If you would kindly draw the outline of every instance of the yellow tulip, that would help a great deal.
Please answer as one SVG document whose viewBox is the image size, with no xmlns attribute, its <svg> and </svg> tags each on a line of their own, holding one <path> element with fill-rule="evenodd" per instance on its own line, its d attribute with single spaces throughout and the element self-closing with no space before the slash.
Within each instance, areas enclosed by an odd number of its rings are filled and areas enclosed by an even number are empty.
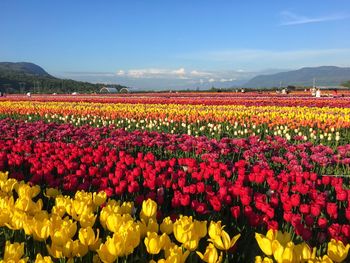
<svg viewBox="0 0 350 263">
<path fill-rule="evenodd" d="M 10 219 L 11 215 L 11 212 L 7 209 L 0 208 L 0 227 L 2 227 L 6 225 L 4 224 L 9 224 Z"/>
<path fill-rule="evenodd" d="M 47 244 L 47 249 L 50 255 L 55 258 L 61 258 L 65 257 L 63 255 L 63 249 L 62 247 L 57 245 L 54 243 L 52 243 L 51 246 L 48 246 Z"/>
<path fill-rule="evenodd" d="M 79 239 L 73 241 L 72 254 L 73 257 L 81 257 L 85 256 L 88 252 L 89 249 L 87 245 L 82 244 Z"/>
<path fill-rule="evenodd" d="M 34 203 L 30 197 L 26 196 L 25 196 L 17 199 L 15 203 L 15 208 L 22 211 L 27 212 L 33 207 L 33 203 Z"/>
<path fill-rule="evenodd" d="M 159 226 L 156 220 L 155 220 L 151 218 L 148 221 L 147 228 L 147 232 L 153 232 L 158 233 L 159 227 Z"/>
<path fill-rule="evenodd" d="M 22 198 L 33 198 L 37 196 L 40 192 L 40 190 L 41 190 L 39 185 L 31 186 L 25 183 L 20 183 L 17 188 L 18 188 L 17 191 L 19 197 Z"/>
<path fill-rule="evenodd" d="M 75 221 L 74 223 L 71 219 L 65 218 L 64 220 L 55 218 L 57 219 L 51 219 L 52 225 L 52 227 L 50 235 L 51 239 L 54 244 L 62 246 L 67 243 L 69 239 L 73 238 L 77 230 L 77 226 Z"/>
<path fill-rule="evenodd" d="M 53 263 L 53 262 L 50 256 L 45 256 L 43 257 L 40 253 L 36 255 L 36 258 L 34 263 Z"/>
<path fill-rule="evenodd" d="M 7 209 L 11 211 L 14 209 L 14 205 L 15 203 L 14 198 L 11 194 L 11 196 L 0 196 L 0 208 L 5 209 Z M 0 192 L 1 194 L 1 190 Z"/>
<path fill-rule="evenodd" d="M 160 224 L 160 231 L 163 233 L 165 233 L 169 235 L 173 232 L 173 223 L 171 219 L 169 218 L 171 217 L 166 217 L 162 220 L 164 221 Z"/>
<path fill-rule="evenodd" d="M 255 238 L 260 248 L 263 252 L 265 255 L 270 256 L 273 254 L 272 247 L 272 241 L 275 240 L 275 231 L 271 229 L 267 232 L 266 236 L 263 235 L 258 233 L 255 233 Z"/>
<path fill-rule="evenodd" d="M 147 226 L 144 220 L 140 220 L 142 221 L 137 221 L 138 226 L 139 226 L 140 231 L 140 235 L 143 239 L 147 234 Z"/>
<path fill-rule="evenodd" d="M 339 262 L 343 262 L 347 257 L 349 251 L 350 245 L 350 244 L 347 244 L 345 247 L 342 241 L 337 241 L 333 239 L 331 239 L 331 240 L 328 244 L 328 246 L 327 255 L 334 261 L 338 263 Z"/>
<path fill-rule="evenodd" d="M 71 208 L 70 208 L 72 204 L 72 200 L 67 196 L 64 196 L 60 195 L 55 198 L 55 206 L 57 207 L 64 208 L 64 209 L 66 212 L 68 207 L 69 208 L 69 212 Z"/>
<path fill-rule="evenodd" d="M 183 243 L 187 242 L 190 238 L 192 234 L 192 231 L 194 227 L 194 224 L 192 220 L 192 217 L 183 216 L 179 216 L 181 217 L 174 223 L 173 229 L 175 238 L 181 243 Z"/>
<path fill-rule="evenodd" d="M 62 206 L 54 206 L 53 208 L 52 206 L 51 213 L 52 215 L 56 215 L 60 217 L 60 218 L 64 217 L 64 216 L 66 213 L 66 208 Z"/>
<path fill-rule="evenodd" d="M 169 237 L 166 233 L 163 233 L 160 237 L 160 241 L 163 245 L 163 248 L 164 250 L 168 250 L 173 247 L 173 243 L 171 241 Z"/>
<path fill-rule="evenodd" d="M 5 182 L 8 178 L 8 172 L 0 172 L 0 182 Z"/>
<path fill-rule="evenodd" d="M 120 208 L 121 208 L 121 213 L 124 214 L 128 214 L 133 215 L 134 213 L 134 203 L 132 202 L 123 202 Z"/>
<path fill-rule="evenodd" d="M 333 260 L 326 255 L 323 256 L 323 257 L 319 259 L 320 260 L 316 262 L 323 263 L 333 263 Z"/>
<path fill-rule="evenodd" d="M 50 220 L 49 219 L 45 219 L 41 220 L 34 218 L 32 226 L 33 237 L 35 240 L 42 241 L 46 240 L 49 237 L 52 225 Z"/>
<path fill-rule="evenodd" d="M 68 258 L 72 258 L 74 256 L 74 252 L 73 249 L 74 243 L 72 239 L 68 239 L 62 246 L 62 252 L 64 257 Z"/>
<path fill-rule="evenodd" d="M 97 217 L 98 216 L 94 214 L 89 212 L 90 213 L 85 213 L 81 214 L 78 221 L 79 221 L 81 227 L 85 228 L 88 227 L 92 227 L 95 223 Z"/>
<path fill-rule="evenodd" d="M 95 248 L 97 246 L 95 245 L 99 243 L 99 228 L 96 229 L 96 236 L 93 229 L 90 226 L 86 228 L 80 228 L 79 230 L 78 237 L 81 243 L 90 248 L 92 247 Z M 96 249 L 92 249 L 94 250 Z"/>
<path fill-rule="evenodd" d="M 288 243 L 289 242 L 291 241 L 291 234 L 288 232 L 283 232 L 283 233 L 280 231 L 275 231 L 271 230 L 269 231 L 273 231 L 275 235 L 275 239 L 277 239 L 280 243 L 281 245 L 285 247 Z"/>
<path fill-rule="evenodd" d="M 134 250 L 140 243 L 140 234 L 141 236 L 139 224 L 132 219 L 121 223 L 114 233 L 112 238 L 108 237 L 104 245 L 105 245 L 111 255 L 118 257 L 122 257 L 131 254 Z M 125 216 L 131 216 L 129 215 L 122 215 Z M 99 248 L 101 249 L 102 244 Z"/>
<path fill-rule="evenodd" d="M 278 240 L 273 240 L 272 245 L 272 249 L 275 260 L 279 263 L 282 263 L 295 262 L 294 251 L 293 252 L 295 244 L 292 242 L 287 243 L 286 247 L 284 247 L 280 244 Z"/>
<path fill-rule="evenodd" d="M 13 230 L 19 230 L 23 228 L 23 223 L 27 221 L 27 217 L 28 217 L 26 213 L 20 210 L 15 210 L 13 213 L 11 218 L 9 224 L 5 223 L 5 225 L 9 228 Z"/>
<path fill-rule="evenodd" d="M 219 236 L 221 235 L 222 227 L 221 225 L 221 221 L 216 222 L 212 221 L 211 221 L 209 226 L 208 233 L 210 237 Z"/>
<path fill-rule="evenodd" d="M 193 220 L 191 216 L 190 217 L 186 216 L 180 216 L 180 218 L 175 222 L 173 227 L 174 235 L 177 240 L 178 241 L 182 243 L 185 248 L 191 251 L 193 251 L 198 247 L 199 241 L 205 235 L 207 231 L 206 226 L 206 221 L 200 222 L 202 221 Z"/>
<path fill-rule="evenodd" d="M 189 256 L 190 252 L 189 250 L 185 250 L 181 247 L 179 247 L 175 245 L 173 248 L 170 248 L 168 253 L 166 253 L 166 261 L 164 262 L 171 263 L 185 263 L 188 256 Z"/>
<path fill-rule="evenodd" d="M 164 242 L 160 237 L 157 233 L 153 232 L 147 232 L 147 236 L 144 240 L 145 245 L 148 253 L 151 254 L 158 254 L 160 251 L 164 246 Z"/>
<path fill-rule="evenodd" d="M 105 206 L 102 209 L 100 213 L 100 222 L 103 227 L 106 228 L 107 219 L 110 215 L 117 214 L 123 214 L 120 206 L 120 202 L 112 199 L 109 199 Z"/>
<path fill-rule="evenodd" d="M 200 252 L 196 251 L 196 252 L 201 259 L 202 260 L 205 262 L 210 263 L 218 263 L 222 261 L 220 260 L 219 262 L 219 256 L 218 252 L 216 248 L 213 244 L 214 243 L 209 243 L 209 244 L 206 249 L 204 255 Z"/>
<path fill-rule="evenodd" d="M 73 200 L 72 202 L 72 206 L 70 211 L 67 210 L 68 213 L 73 216 L 74 215 L 80 215 L 84 213 L 91 212 L 92 208 L 90 207 L 86 201 L 87 200 Z"/>
<path fill-rule="evenodd" d="M 2 191 L 8 194 L 11 194 L 13 190 L 17 188 L 18 186 L 18 181 L 16 179 L 10 178 L 10 179 L 3 181 L 0 183 L 0 187 Z"/>
<path fill-rule="evenodd" d="M 130 221 L 129 224 L 126 224 L 124 229 L 123 227 L 120 232 L 120 235 L 124 235 L 124 233 L 128 233 L 124 236 L 125 243 L 125 255 L 131 254 L 134 250 L 135 248 L 139 246 L 140 242 L 141 232 L 139 225 L 137 223 Z"/>
<path fill-rule="evenodd" d="M 174 223 L 173 228 L 173 232 L 176 239 L 181 243 L 182 243 L 185 248 L 191 251 L 193 251 L 198 247 L 199 241 L 203 236 L 203 234 L 206 234 L 206 221 L 200 222 L 202 221 L 193 220 L 191 216 L 190 217 L 186 216 L 180 216 L 180 218 Z"/>
<path fill-rule="evenodd" d="M 202 221 L 194 220 L 194 230 L 196 234 L 197 234 L 199 238 L 202 238 L 206 236 L 207 234 L 207 221 Z"/>
<path fill-rule="evenodd" d="M 109 231 L 113 232 L 117 232 L 122 224 L 128 221 L 133 221 L 133 218 L 128 214 L 120 215 L 122 214 L 110 214 L 107 218 L 106 222 L 106 226 Z"/>
<path fill-rule="evenodd" d="M 24 254 L 24 243 L 18 243 L 16 242 L 12 244 L 8 241 L 6 241 L 4 255 L 4 261 L 11 261 L 18 262 Z"/>
<path fill-rule="evenodd" d="M 111 253 L 116 255 L 117 257 L 122 256 L 126 253 L 124 253 L 125 249 L 125 237 L 119 233 L 114 233 L 113 237 L 110 239 L 107 238 L 107 239 L 106 243 L 108 248 Z"/>
<path fill-rule="evenodd" d="M 142 211 L 143 215 L 144 215 L 149 218 L 154 217 L 156 216 L 157 208 L 157 203 L 151 199 L 146 199 L 148 200 L 143 201 L 142 206 Z"/>
<path fill-rule="evenodd" d="M 220 249 L 221 250 L 228 250 L 234 246 L 237 241 L 240 237 L 240 234 L 234 236 L 231 240 L 229 235 L 224 229 L 223 231 L 224 226 L 221 226 L 221 222 L 220 221 L 216 223 L 212 221 L 210 224 L 209 229 L 209 234 L 210 238 L 209 241 L 213 242 L 216 248 Z"/>
<path fill-rule="evenodd" d="M 193 235 L 192 235 L 190 239 L 188 239 L 184 244 L 183 242 L 183 247 L 189 250 L 190 251 L 195 251 L 197 248 L 199 244 L 200 238 L 195 234 Z"/>
<path fill-rule="evenodd" d="M 86 204 L 86 206 L 92 206 L 93 202 L 93 198 L 92 193 L 83 191 L 77 191 L 74 196 L 74 201 L 82 202 Z"/>
<path fill-rule="evenodd" d="M 113 263 L 117 258 L 117 257 L 116 253 L 115 253 L 111 253 L 110 250 L 113 252 L 116 250 L 112 248 L 112 243 L 107 241 L 110 240 L 110 237 L 108 237 L 106 243 L 102 244 L 98 250 L 97 251 L 98 254 L 102 262 L 107 263 Z"/>
<path fill-rule="evenodd" d="M 98 207 L 105 203 L 107 199 L 107 194 L 103 191 L 101 191 L 97 193 L 93 193 L 93 201 L 94 205 L 98 206 Z"/>
<path fill-rule="evenodd" d="M 301 261 L 312 260 L 316 258 L 316 249 L 315 247 L 312 251 L 311 249 L 307 244 L 303 242 L 304 243 L 299 244 L 294 247 L 294 252 L 296 257 L 298 261 Z"/>
<path fill-rule="evenodd" d="M 21 197 L 17 199 L 15 203 L 15 208 L 22 211 L 26 212 L 30 215 L 34 215 L 39 212 L 41 211 L 43 204 L 42 200 L 40 198 L 37 202 L 33 202 L 31 198 L 29 197 Z"/>
</svg>

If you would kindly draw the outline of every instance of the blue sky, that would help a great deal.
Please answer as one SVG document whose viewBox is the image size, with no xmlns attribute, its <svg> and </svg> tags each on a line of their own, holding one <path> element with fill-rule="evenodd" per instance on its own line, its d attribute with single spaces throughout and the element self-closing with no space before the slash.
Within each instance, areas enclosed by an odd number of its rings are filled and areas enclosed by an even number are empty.
<svg viewBox="0 0 350 263">
<path fill-rule="evenodd" d="M 213 0 L 181 0 L 107 1 L 68 0 L 52 1 L 30 0 L 0 0 L 0 61 L 24 61 L 33 62 L 41 66 L 53 75 L 96 82 L 119 83 L 139 88 L 151 89 L 201 86 L 210 85 L 228 85 L 233 81 L 246 79 L 257 74 L 307 66 L 333 65 L 340 66 L 350 66 L 350 1 L 346 0 L 243 1 Z"/>
</svg>

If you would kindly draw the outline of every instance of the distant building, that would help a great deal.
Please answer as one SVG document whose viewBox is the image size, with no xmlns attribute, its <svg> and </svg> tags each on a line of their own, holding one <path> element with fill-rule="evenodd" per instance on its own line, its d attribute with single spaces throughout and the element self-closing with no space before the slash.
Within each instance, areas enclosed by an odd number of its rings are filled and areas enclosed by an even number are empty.
<svg viewBox="0 0 350 263">
<path fill-rule="evenodd" d="M 127 88 L 122 88 L 120 91 L 120 93 L 129 93 L 129 89 Z"/>
<path fill-rule="evenodd" d="M 100 93 L 118 93 L 118 90 L 116 88 L 112 87 L 103 87 L 100 89 Z"/>
</svg>

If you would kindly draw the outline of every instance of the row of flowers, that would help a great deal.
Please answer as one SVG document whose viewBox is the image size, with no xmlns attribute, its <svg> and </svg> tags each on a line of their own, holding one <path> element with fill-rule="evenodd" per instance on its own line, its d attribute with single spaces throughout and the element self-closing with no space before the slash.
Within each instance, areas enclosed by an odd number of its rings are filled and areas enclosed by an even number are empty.
<svg viewBox="0 0 350 263">
<path fill-rule="evenodd" d="M 305 136 L 306 140 L 310 139 L 327 143 L 349 138 L 348 129 L 350 125 L 350 108 L 324 108 L 261 106 L 224 105 L 218 106 L 191 105 L 171 104 L 166 105 L 156 104 L 127 104 L 86 103 L 68 102 L 32 102 L 24 101 L 18 102 L 10 101 L 0 102 L 0 116 L 3 118 L 7 116 L 29 120 L 43 119 L 49 122 L 68 122 L 77 125 L 86 124 L 100 126 L 107 126 L 112 124 L 129 129 L 138 129 L 163 131 L 171 133 L 189 133 L 193 135 L 203 135 L 216 138 L 228 136 L 233 137 L 244 137 L 256 134 L 282 135 L 290 139 L 295 135 Z"/>
<path fill-rule="evenodd" d="M 329 98 L 328 96 L 321 98 L 311 97 L 311 92 L 294 92 L 290 95 L 265 92 L 261 93 L 254 92 L 240 93 L 192 93 L 188 92 L 184 93 L 142 93 L 120 94 L 78 95 L 74 96 L 70 95 L 34 95 L 30 97 L 23 95 L 10 95 L 6 97 L 0 97 L 0 101 L 4 101 L 8 100 L 15 101 L 41 101 L 45 102 L 50 101 L 81 102 L 117 103 L 148 104 L 183 104 L 220 105 L 234 105 L 257 106 L 296 106 L 319 107 L 349 107 L 350 103 L 350 90 L 340 91 L 338 96 Z"/>
<path fill-rule="evenodd" d="M 4 249 L 0 252 L 3 262 L 24 262 L 31 261 L 48 263 L 57 260 L 64 262 L 102 262 L 107 263 L 122 260 L 122 262 L 197 262 L 201 261 L 210 263 L 227 262 L 275 262 L 281 263 L 296 262 L 346 262 L 350 245 L 344 245 L 343 241 L 330 240 L 326 245 L 326 252 L 296 239 L 292 239 L 292 234 L 270 229 L 266 235 L 256 233 L 252 236 L 241 236 L 236 227 L 225 227 L 221 221 L 205 220 L 197 220 L 191 216 L 177 215 L 165 217 L 161 215 L 157 203 L 150 199 L 144 200 L 141 205 L 136 205 L 132 202 L 121 202 L 107 197 L 105 192 L 92 193 L 79 191 L 72 197 L 62 195 L 58 189 L 47 188 L 42 191 L 38 185 L 32 185 L 9 178 L 7 173 L 0 172 L 0 242 L 4 244 Z"/>
<path fill-rule="evenodd" d="M 292 129 L 285 125 L 270 127 L 266 124 L 258 125 L 249 125 L 245 124 L 241 125 L 236 122 L 232 125 L 219 123 L 203 123 L 186 124 L 182 122 L 160 121 L 149 119 L 140 120 L 132 119 L 120 119 L 112 120 L 101 117 L 82 117 L 71 115 L 64 117 L 55 114 L 51 116 L 49 115 L 42 116 L 30 115 L 19 116 L 5 115 L 0 115 L 0 119 L 5 118 L 9 116 L 15 119 L 20 119 L 32 122 L 41 120 L 47 123 L 67 123 L 76 126 L 81 126 L 88 125 L 94 127 L 105 127 L 112 126 L 118 128 L 122 128 L 127 131 L 150 131 L 162 132 L 172 134 L 183 134 L 192 135 L 197 137 L 202 136 L 218 139 L 227 137 L 238 138 L 246 138 L 250 136 L 258 135 L 263 138 L 268 135 L 273 136 L 280 136 L 292 142 L 303 140 L 304 141 L 309 141 L 315 144 L 321 144 L 333 147 L 347 143 L 348 130 L 343 128 L 336 131 L 333 127 L 327 132 L 321 129 L 305 127 L 301 127 Z"/>
<path fill-rule="evenodd" d="M 330 155 L 333 161 L 340 158 L 333 171 L 340 167 L 349 170 L 348 158 L 350 146 L 339 148 L 337 153 L 325 146 L 315 146 L 305 143 L 295 146 L 280 138 L 271 138 L 267 141 L 261 141 L 256 137 L 237 140 L 233 139 L 219 142 L 212 140 L 198 140 L 194 137 L 185 136 L 185 141 L 176 146 L 176 138 L 171 141 L 171 135 L 152 133 L 128 133 L 124 131 L 105 128 L 77 127 L 66 125 L 14 122 L 13 125 L 3 126 L 1 130 L 0 151 L 0 167 L 11 171 L 11 177 L 50 187 L 60 187 L 67 193 L 82 190 L 105 191 L 108 196 L 113 196 L 140 204 L 147 198 L 152 198 L 161 206 L 160 211 L 163 215 L 180 214 L 188 215 L 192 214 L 204 219 L 220 220 L 229 227 L 237 226 L 242 233 L 251 233 L 257 230 L 270 228 L 293 232 L 302 239 L 316 245 L 320 245 L 331 238 L 343 241 L 346 245 L 350 240 L 350 192 L 348 188 L 350 177 L 322 176 L 316 174 L 313 170 L 330 168 L 332 163 L 327 161 Z M 181 150 L 188 140 L 192 140 L 193 144 L 201 143 L 204 150 L 210 151 L 201 155 L 201 159 L 176 156 L 176 152 L 164 154 L 168 142 Z M 232 151 L 230 155 L 225 155 L 225 149 Z M 218 151 L 224 160 L 218 160 Z"/>
<path fill-rule="evenodd" d="M 72 154 L 81 157 L 86 154 L 91 155 L 82 159 L 93 158 L 85 163 L 89 165 L 93 162 L 99 164 L 101 158 L 96 159 L 94 155 L 99 154 L 108 148 L 120 151 L 126 151 L 136 156 L 138 152 L 151 152 L 159 159 L 165 159 L 189 157 L 201 161 L 211 160 L 220 161 L 224 163 L 238 161 L 242 159 L 251 165 L 258 163 L 266 167 L 270 167 L 277 171 L 285 170 L 290 171 L 309 171 L 327 174 L 345 174 L 349 173 L 350 155 L 350 145 L 341 145 L 334 149 L 324 145 L 315 145 L 309 142 L 305 142 L 301 136 L 294 136 L 295 143 L 291 143 L 287 140 L 278 136 L 254 136 L 236 139 L 225 138 L 218 140 L 192 136 L 184 134 L 180 135 L 155 132 L 137 131 L 128 132 L 113 126 L 99 128 L 88 126 L 75 126 L 68 124 L 64 124 L 37 122 L 28 123 L 23 121 L 8 119 L 2 119 L 0 123 L 0 132 L 1 138 L 0 143 L 2 147 L 0 158 L 0 168 L 5 168 L 1 161 L 6 162 L 20 166 L 23 161 L 33 162 L 36 158 L 46 162 L 41 156 L 47 153 L 53 156 L 59 152 L 52 152 L 56 148 L 70 148 L 73 143 L 78 149 L 90 147 L 83 152 Z M 72 170 L 65 161 L 63 169 Z M 44 148 L 39 151 L 33 148 Z M 51 144 L 57 144 L 53 148 Z M 64 161 L 63 156 L 59 160 Z M 96 153 L 92 152 L 97 148 Z"/>
</svg>

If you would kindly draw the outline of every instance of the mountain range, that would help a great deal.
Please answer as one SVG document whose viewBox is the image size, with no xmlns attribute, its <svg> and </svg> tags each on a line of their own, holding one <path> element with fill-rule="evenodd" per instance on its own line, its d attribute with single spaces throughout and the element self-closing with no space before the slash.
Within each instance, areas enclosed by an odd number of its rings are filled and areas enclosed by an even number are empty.
<svg viewBox="0 0 350 263">
<path fill-rule="evenodd" d="M 340 85 L 345 82 L 350 80 L 350 67 L 323 66 L 320 67 L 307 67 L 296 70 L 276 73 L 267 75 L 259 75 L 254 77 L 244 84 L 242 85 L 248 88 L 267 88 L 292 85 L 295 86 L 312 86 L 314 78 L 317 86 L 335 86 Z"/>
</svg>

